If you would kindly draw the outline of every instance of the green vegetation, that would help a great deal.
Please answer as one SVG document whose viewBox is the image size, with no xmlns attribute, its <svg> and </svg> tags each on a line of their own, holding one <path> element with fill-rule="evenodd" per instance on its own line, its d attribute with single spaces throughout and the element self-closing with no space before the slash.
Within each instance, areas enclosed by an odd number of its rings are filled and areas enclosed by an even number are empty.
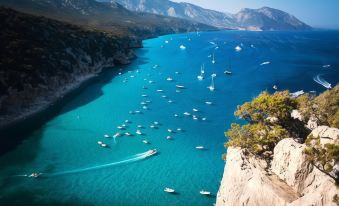
<svg viewBox="0 0 339 206">
<path fill-rule="evenodd" d="M 285 138 L 295 138 L 301 141 L 306 140 L 307 147 L 306 152 L 310 161 L 321 168 L 325 172 L 330 173 L 333 169 L 334 164 L 337 164 L 339 160 L 339 144 L 329 144 L 321 145 L 318 137 L 307 137 L 310 131 L 304 126 L 312 116 L 317 120 L 319 125 L 325 125 L 338 128 L 339 118 L 339 84 L 336 87 L 323 93 L 316 97 L 308 94 L 303 95 L 297 98 L 292 98 L 288 91 L 277 92 L 270 94 L 267 92 L 263 92 L 257 97 L 250 102 L 245 103 L 237 108 L 235 115 L 247 123 L 243 125 L 233 123 L 230 129 L 224 134 L 230 139 L 225 145 L 225 147 L 240 147 L 248 151 L 253 154 L 269 160 L 272 156 L 273 150 L 276 144 L 281 140 Z M 302 115 L 302 121 L 291 117 L 291 111 L 297 109 Z"/>
<path fill-rule="evenodd" d="M 239 106 L 235 114 L 239 118 L 244 120 L 248 123 L 242 126 L 238 124 L 232 124 L 230 129 L 224 134 L 229 137 L 230 141 L 225 144 L 226 148 L 231 146 L 244 148 L 256 155 L 261 155 L 268 157 L 266 152 L 271 152 L 275 146 L 281 139 L 290 137 L 300 133 L 303 129 L 297 127 L 301 125 L 291 117 L 291 111 L 297 108 L 297 102 L 295 99 L 291 98 L 289 92 L 285 91 L 281 92 L 277 92 L 271 95 L 267 92 L 263 92 L 257 97 L 251 101 Z"/>
</svg>

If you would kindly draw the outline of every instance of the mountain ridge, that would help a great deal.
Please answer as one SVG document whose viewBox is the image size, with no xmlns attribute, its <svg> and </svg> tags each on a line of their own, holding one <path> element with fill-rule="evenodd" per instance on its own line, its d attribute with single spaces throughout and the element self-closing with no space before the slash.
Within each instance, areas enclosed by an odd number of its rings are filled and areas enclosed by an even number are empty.
<svg viewBox="0 0 339 206">
<path fill-rule="evenodd" d="M 264 7 L 257 9 L 250 9 L 248 8 L 240 10 L 238 13 L 234 14 L 207 9 L 201 7 L 193 4 L 182 2 L 179 3 L 166 0 L 100 0 L 101 2 L 105 2 L 113 4 L 120 4 L 130 10 L 140 12 L 145 12 L 180 18 L 198 22 L 224 29 L 257 30 L 309 30 L 312 28 L 292 15 L 280 10 L 268 7 Z M 276 17 L 281 19 L 274 18 Z"/>
</svg>

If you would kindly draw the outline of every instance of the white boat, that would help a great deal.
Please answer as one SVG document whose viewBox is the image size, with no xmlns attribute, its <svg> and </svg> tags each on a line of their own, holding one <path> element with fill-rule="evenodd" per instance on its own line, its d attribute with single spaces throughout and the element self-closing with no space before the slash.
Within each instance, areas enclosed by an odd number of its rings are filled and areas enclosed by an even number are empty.
<svg viewBox="0 0 339 206">
<path fill-rule="evenodd" d="M 170 193 L 174 193 L 175 191 L 176 190 L 166 187 L 164 190 L 165 192 Z"/>
<path fill-rule="evenodd" d="M 194 115 L 193 114 L 193 118 L 192 116 L 193 120 L 198 120 L 198 117 Z"/>
<path fill-rule="evenodd" d="M 147 105 L 147 103 L 146 102 L 142 102 L 139 104 L 143 105 Z"/>
<path fill-rule="evenodd" d="M 196 146 L 196 149 L 201 150 L 205 148 L 202 146 Z"/>
<path fill-rule="evenodd" d="M 107 144 L 103 143 L 102 142 L 101 147 L 107 148 L 109 146 Z"/>
<path fill-rule="evenodd" d="M 191 109 L 195 112 L 198 112 L 199 110 L 195 108 Z"/>
<path fill-rule="evenodd" d="M 137 129 L 136 134 L 141 135 L 142 135 L 142 133 L 139 129 L 138 131 Z"/>
<path fill-rule="evenodd" d="M 166 40 L 165 43 L 168 44 L 170 42 Z"/>
<path fill-rule="evenodd" d="M 173 103 L 173 101 L 172 100 L 168 100 L 168 103 Z"/>
<path fill-rule="evenodd" d="M 125 123 L 130 123 L 130 121 L 129 120 L 125 120 Z"/>
<path fill-rule="evenodd" d="M 37 178 L 41 176 L 42 174 L 43 173 L 34 172 L 27 177 L 36 178 Z"/>
<path fill-rule="evenodd" d="M 330 65 L 324 65 L 321 67 L 326 68 L 328 68 L 332 66 Z"/>
<path fill-rule="evenodd" d="M 177 131 L 182 131 L 182 129 L 181 128 L 177 128 Z"/>
<path fill-rule="evenodd" d="M 213 52 L 212 59 L 212 64 L 215 64 L 216 63 L 214 55 L 214 54 Z"/>
<path fill-rule="evenodd" d="M 240 52 L 242 49 L 239 45 L 235 47 L 235 51 Z"/>
<path fill-rule="evenodd" d="M 141 141 L 145 144 L 149 144 L 150 143 L 146 140 Z"/>
<path fill-rule="evenodd" d="M 231 71 L 226 70 L 225 69 L 224 74 L 229 75 L 233 74 L 232 73 Z"/>
<path fill-rule="evenodd" d="M 277 90 L 278 89 L 276 85 L 274 85 L 273 88 L 275 90 Z"/>
<path fill-rule="evenodd" d="M 178 117 L 179 115 L 178 114 L 174 114 L 174 117 Z"/>
<path fill-rule="evenodd" d="M 117 128 L 121 130 L 125 128 L 121 126 L 117 126 Z"/>
<path fill-rule="evenodd" d="M 141 125 L 137 125 L 138 128 L 143 128 L 143 126 Z"/>
<path fill-rule="evenodd" d="M 206 101 L 205 104 L 210 105 L 212 105 L 212 102 Z"/>
<path fill-rule="evenodd" d="M 125 135 L 128 136 L 132 136 L 132 134 L 128 132 L 126 132 Z"/>
<path fill-rule="evenodd" d="M 204 64 L 203 64 L 200 69 L 200 75 L 197 76 L 198 80 L 200 80 L 200 81 L 204 79 L 204 72 L 205 74 L 204 68 Z"/>
<path fill-rule="evenodd" d="M 180 88 L 181 89 L 185 88 L 185 86 L 180 85 L 176 85 L 176 88 Z"/>
<path fill-rule="evenodd" d="M 179 45 L 181 46 L 179 47 L 181 50 L 185 50 L 187 48 L 183 45 Z"/>
<path fill-rule="evenodd" d="M 153 69 L 155 69 L 159 67 L 160 66 L 156 64 L 156 65 L 153 66 Z"/>
<path fill-rule="evenodd" d="M 305 92 L 302 90 L 296 92 L 289 94 L 294 98 L 296 98 L 304 94 Z"/>
<path fill-rule="evenodd" d="M 159 92 L 163 92 L 163 90 L 159 89 L 155 91 Z"/>
<path fill-rule="evenodd" d="M 113 138 L 116 138 L 120 136 L 122 134 L 119 133 L 117 133 L 113 135 Z"/>
<path fill-rule="evenodd" d="M 182 113 L 187 116 L 190 116 L 191 114 L 187 112 Z"/>
<path fill-rule="evenodd" d="M 104 143 L 101 141 L 96 142 L 100 145 Z"/>
<path fill-rule="evenodd" d="M 143 97 L 147 97 L 149 95 L 144 94 L 140 95 Z"/>
<path fill-rule="evenodd" d="M 268 61 L 264 61 L 266 62 L 263 62 L 260 64 L 261 66 L 270 64 L 270 62 Z"/>
<path fill-rule="evenodd" d="M 156 126 L 152 125 L 150 125 L 150 128 L 156 128 Z"/>
<path fill-rule="evenodd" d="M 174 131 L 170 129 L 166 130 L 170 133 L 172 133 Z"/>
<path fill-rule="evenodd" d="M 125 127 L 126 127 L 126 124 L 123 124 L 120 126 Z"/>
<path fill-rule="evenodd" d="M 154 82 L 151 80 L 149 80 L 149 84 L 152 84 Z"/>
<path fill-rule="evenodd" d="M 166 138 L 167 140 L 171 140 L 173 138 L 171 136 L 167 136 Z"/>
<path fill-rule="evenodd" d="M 146 106 L 141 107 L 146 110 L 149 108 Z"/>
<path fill-rule="evenodd" d="M 204 121 L 206 121 L 208 119 L 204 117 L 204 118 L 201 119 Z"/>
<path fill-rule="evenodd" d="M 162 95 L 162 98 L 167 98 L 167 96 L 166 95 Z"/>
<path fill-rule="evenodd" d="M 165 80 L 169 81 L 173 81 L 174 80 L 170 77 L 169 77 Z"/>
<path fill-rule="evenodd" d="M 134 112 L 138 114 L 142 112 L 138 110 L 136 110 L 136 111 Z"/>
<path fill-rule="evenodd" d="M 109 138 L 110 136 L 106 134 L 105 133 L 104 137 Z"/>
<path fill-rule="evenodd" d="M 153 155 L 157 154 L 157 150 L 155 149 L 154 149 L 147 151 L 146 156 L 147 157 L 149 157 Z"/>
<path fill-rule="evenodd" d="M 216 76 L 216 74 L 212 74 L 211 77 L 212 77 L 211 84 L 208 88 L 210 91 L 214 91 L 215 89 L 214 83 L 214 79 Z"/>
<path fill-rule="evenodd" d="M 201 190 L 200 193 L 202 195 L 208 195 L 206 196 L 211 195 L 211 192 L 202 190 Z"/>
<path fill-rule="evenodd" d="M 156 124 L 154 125 L 159 125 L 160 123 L 156 121 L 152 123 Z"/>
</svg>

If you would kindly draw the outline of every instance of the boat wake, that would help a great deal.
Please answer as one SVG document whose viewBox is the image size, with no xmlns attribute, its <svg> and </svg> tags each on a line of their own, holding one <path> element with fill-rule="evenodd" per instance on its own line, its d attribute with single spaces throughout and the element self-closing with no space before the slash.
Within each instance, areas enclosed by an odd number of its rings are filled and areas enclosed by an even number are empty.
<svg viewBox="0 0 339 206">
<path fill-rule="evenodd" d="M 145 159 L 150 157 L 154 154 L 150 154 L 150 150 L 146 152 L 137 154 L 123 160 L 105 164 L 89 167 L 84 168 L 76 169 L 65 171 L 53 173 L 41 173 L 41 177 L 53 177 L 65 175 L 70 174 L 82 173 L 83 172 L 89 171 L 106 168 L 119 165 L 131 163 Z M 12 177 L 29 177 L 31 176 L 26 174 L 24 175 L 15 175 Z"/>
<path fill-rule="evenodd" d="M 332 88 L 331 84 L 322 78 L 320 77 L 322 76 L 318 75 L 312 79 L 314 80 L 314 81 L 328 89 L 331 89 Z"/>
</svg>

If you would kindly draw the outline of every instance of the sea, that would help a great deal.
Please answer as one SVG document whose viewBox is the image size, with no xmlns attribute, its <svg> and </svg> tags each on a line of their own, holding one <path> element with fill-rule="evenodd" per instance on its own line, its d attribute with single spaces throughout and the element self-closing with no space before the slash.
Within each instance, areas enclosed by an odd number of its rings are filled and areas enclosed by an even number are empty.
<svg viewBox="0 0 339 206">
<path fill-rule="evenodd" d="M 237 106 L 251 100 L 263 91 L 275 92 L 274 85 L 278 91 L 285 90 L 319 93 L 335 86 L 339 80 L 339 31 L 279 32 L 216 31 L 167 35 L 143 41 L 144 48 L 135 50 L 137 57 L 130 65 L 106 69 L 97 80 L 93 82 L 67 100 L 57 114 L 33 132 L 20 134 L 25 139 L 13 149 L 0 157 L 0 205 L 81 205 L 138 206 L 205 206 L 215 204 L 218 190 L 223 174 L 225 163 L 221 156 L 228 150 L 223 146 L 227 139 L 224 134 L 233 122 L 242 122 L 233 115 Z M 166 187 L 174 189 L 174 194 L 163 192 Z M 212 192 L 210 196 L 200 195 L 201 190 Z M 39 173 L 39 178 L 29 177 L 33 173 Z M 156 149 L 157 153 L 151 156 L 151 149 Z M 201 81 L 196 77 L 202 75 Z M 232 74 L 225 74 L 226 70 Z"/>
</svg>

